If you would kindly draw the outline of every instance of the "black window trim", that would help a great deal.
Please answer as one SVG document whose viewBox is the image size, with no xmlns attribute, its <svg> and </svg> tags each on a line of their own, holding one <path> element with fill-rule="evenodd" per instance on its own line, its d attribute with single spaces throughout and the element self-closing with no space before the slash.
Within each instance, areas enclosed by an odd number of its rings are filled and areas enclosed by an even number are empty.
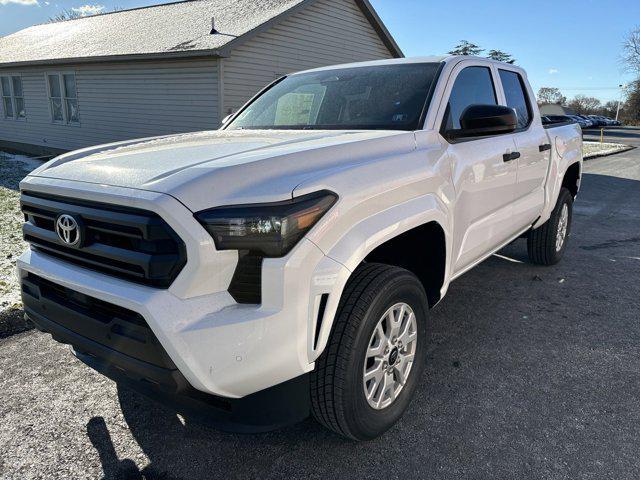
<svg viewBox="0 0 640 480">
<path fill-rule="evenodd" d="M 439 132 L 446 142 L 450 144 L 464 143 L 498 137 L 498 136 L 507 135 L 503 133 L 494 135 L 480 136 L 466 137 L 450 138 L 447 134 L 446 125 L 446 121 L 449 110 L 449 99 L 452 93 L 450 93 L 446 100 L 445 109 L 441 122 Z M 500 105 L 498 94 L 496 87 L 496 80 L 500 80 L 495 78 L 494 77 L 494 71 L 491 64 L 472 64 L 464 66 L 460 70 L 456 75 L 452 85 L 452 91 L 457 79 L 463 71 L 469 68 L 484 68 L 489 71 L 495 99 L 496 105 Z"/>
<path fill-rule="evenodd" d="M 424 130 L 426 126 L 425 124 L 427 119 L 427 116 L 432 105 L 431 105 L 434 98 L 435 91 L 440 79 L 445 66 L 445 62 L 440 62 L 432 83 L 430 87 L 429 91 L 425 100 L 421 114 L 419 118 L 418 127 L 418 131 Z"/>
<path fill-rule="evenodd" d="M 504 97 L 505 104 L 508 108 L 504 85 L 500 76 L 500 71 L 503 71 L 516 74 L 517 76 L 523 92 L 527 108 L 529 115 L 529 120 L 527 124 L 523 127 L 515 129 L 512 133 L 518 133 L 528 131 L 531 127 L 533 123 L 534 115 L 534 111 L 532 107 L 531 102 L 526 84 L 521 74 L 517 71 L 504 68 L 498 68 L 498 79 L 500 83 Z"/>
</svg>

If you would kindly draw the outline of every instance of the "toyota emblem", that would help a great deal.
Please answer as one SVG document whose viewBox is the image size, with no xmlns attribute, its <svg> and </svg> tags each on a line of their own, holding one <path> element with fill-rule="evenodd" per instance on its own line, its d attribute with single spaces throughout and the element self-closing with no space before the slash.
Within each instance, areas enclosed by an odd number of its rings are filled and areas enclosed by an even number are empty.
<svg viewBox="0 0 640 480">
<path fill-rule="evenodd" d="M 79 246 L 81 239 L 81 231 L 79 223 L 74 217 L 68 214 L 62 214 L 57 217 L 55 228 L 57 235 L 63 243 L 69 246 L 75 247 Z"/>
</svg>

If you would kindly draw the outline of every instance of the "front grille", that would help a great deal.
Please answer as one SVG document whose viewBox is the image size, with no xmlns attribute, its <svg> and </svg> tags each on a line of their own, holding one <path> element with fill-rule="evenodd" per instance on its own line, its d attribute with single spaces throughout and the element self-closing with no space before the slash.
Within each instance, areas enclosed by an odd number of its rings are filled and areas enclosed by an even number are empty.
<svg viewBox="0 0 640 480">
<path fill-rule="evenodd" d="M 23 230 L 24 238 L 36 250 L 84 267 L 158 288 L 167 288 L 179 273 L 186 262 L 186 248 L 181 239 L 161 217 L 153 212 L 134 208 L 24 191 L 21 195 L 21 206 L 25 219 Z M 55 230 L 56 219 L 62 214 L 68 214 L 80 220 L 84 235 L 84 240 L 80 248 L 68 247 L 58 236 Z"/>
</svg>

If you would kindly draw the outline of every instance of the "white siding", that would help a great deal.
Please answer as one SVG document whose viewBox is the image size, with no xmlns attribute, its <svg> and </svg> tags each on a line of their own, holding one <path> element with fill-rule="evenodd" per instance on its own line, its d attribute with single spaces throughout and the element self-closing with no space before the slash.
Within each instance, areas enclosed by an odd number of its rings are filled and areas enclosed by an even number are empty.
<svg viewBox="0 0 640 480">
<path fill-rule="evenodd" d="M 263 87 L 279 76 L 294 71 L 340 63 L 394 57 L 354 0 L 316 0 L 231 50 L 231 57 L 220 62 L 216 59 L 167 60 L 74 65 L 59 67 L 26 67 L 22 69 L 0 69 L 0 75 L 22 75 L 27 117 L 26 121 L 0 119 L 0 141 L 68 150 L 125 139 L 218 128 L 220 116 L 236 110 Z M 74 71 L 76 75 L 80 125 L 61 125 L 52 123 L 47 95 L 46 72 Z M 217 82 L 221 66 L 224 76 L 223 84 Z M 220 95 L 224 95 L 224 102 L 218 101 Z"/>
<path fill-rule="evenodd" d="M 335 64 L 378 59 L 393 58 L 393 54 L 388 49 L 354 0 L 319 0 L 232 50 L 231 57 L 224 60 L 224 113 L 234 112 L 263 87 L 283 74 L 306 69 Z"/>
<path fill-rule="evenodd" d="M 0 70 L 0 75 L 18 74 L 22 76 L 27 116 L 26 121 L 0 119 L 0 140 L 67 150 L 124 139 L 217 128 L 219 121 L 217 59 L 119 63 L 37 68 L 33 67 L 20 70 Z M 46 72 L 76 72 L 77 92 L 81 125 L 62 125 L 52 123 L 47 96 Z"/>
</svg>

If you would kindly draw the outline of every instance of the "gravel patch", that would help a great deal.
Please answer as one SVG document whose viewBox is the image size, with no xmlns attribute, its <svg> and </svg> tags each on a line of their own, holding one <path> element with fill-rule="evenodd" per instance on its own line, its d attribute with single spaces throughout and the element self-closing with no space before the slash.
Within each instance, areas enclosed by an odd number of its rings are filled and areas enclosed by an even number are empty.
<svg viewBox="0 0 640 480">
<path fill-rule="evenodd" d="M 0 253 L 0 314 L 20 306 L 20 294 L 15 273 L 15 263 L 18 256 L 25 250 L 27 245 L 22 239 L 21 227 L 23 220 L 19 206 L 19 195 L 18 186 L 20 181 L 32 170 L 43 163 L 31 157 L 7 153 L 0 150 L 0 242 L 2 249 Z M 4 315 L 0 315 L 0 336 L 3 328 Z"/>
<path fill-rule="evenodd" d="M 0 311 L 0 339 L 2 339 L 34 328 L 33 324 L 29 321 L 25 320 L 24 316 L 24 312 L 22 308 L 18 306 L 16 306 Z"/>
<path fill-rule="evenodd" d="M 636 147 L 628 145 L 616 143 L 605 143 L 584 141 L 583 144 L 583 150 L 584 158 L 588 159 L 606 156 L 630 150 Z"/>
</svg>

